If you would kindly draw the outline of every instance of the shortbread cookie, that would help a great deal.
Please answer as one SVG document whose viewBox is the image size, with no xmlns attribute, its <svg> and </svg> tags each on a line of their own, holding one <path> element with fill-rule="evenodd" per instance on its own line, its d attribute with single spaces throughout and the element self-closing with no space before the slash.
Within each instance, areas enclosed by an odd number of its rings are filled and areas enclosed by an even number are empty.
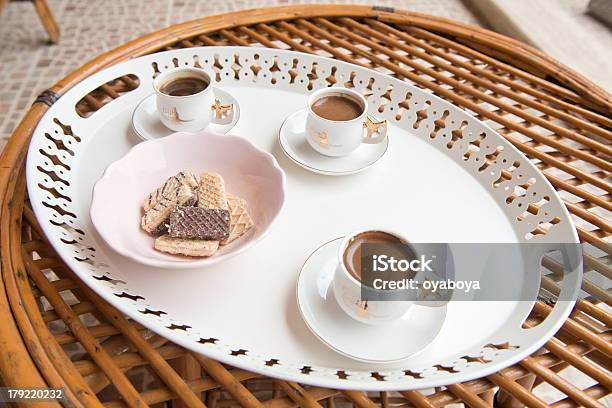
<svg viewBox="0 0 612 408">
<path fill-rule="evenodd" d="M 228 208 L 227 199 L 225 191 L 225 184 L 223 179 L 218 173 L 208 172 L 201 175 L 198 193 L 198 202 L 197 206 L 202 208 L 219 209 L 227 210 Z"/>
<path fill-rule="evenodd" d="M 167 179 L 163 185 L 150 193 L 143 203 L 143 207 L 145 212 L 152 208 L 164 197 L 171 197 L 181 185 L 186 185 L 194 190 L 198 188 L 198 181 L 194 174 L 190 171 L 182 171 Z"/>
<path fill-rule="evenodd" d="M 196 257 L 207 257 L 213 255 L 217 250 L 219 246 L 219 242 L 215 240 L 201 240 L 191 239 L 175 238 L 168 235 L 159 236 L 155 241 L 154 248 L 160 251 L 177 255 L 184 255 Z"/>
<path fill-rule="evenodd" d="M 162 196 L 158 202 L 144 214 L 141 220 L 141 227 L 147 232 L 154 235 L 158 235 L 166 232 L 169 217 L 172 210 L 178 206 L 191 206 L 195 204 L 196 200 L 196 195 L 194 190 L 188 185 L 183 185 L 167 196 Z"/>
<path fill-rule="evenodd" d="M 196 207 L 184 207 L 178 206 L 171 212 L 168 232 L 170 236 L 174 237 L 207 240 L 221 240 L 229 237 L 230 219 L 230 214 L 228 210 L 213 209 Z"/>
<path fill-rule="evenodd" d="M 230 215 L 229 237 L 221 241 L 221 245 L 226 245 L 245 234 L 250 229 L 253 227 L 254 223 L 249 214 L 247 208 L 247 201 L 237 196 L 228 195 L 227 199 Z"/>
</svg>

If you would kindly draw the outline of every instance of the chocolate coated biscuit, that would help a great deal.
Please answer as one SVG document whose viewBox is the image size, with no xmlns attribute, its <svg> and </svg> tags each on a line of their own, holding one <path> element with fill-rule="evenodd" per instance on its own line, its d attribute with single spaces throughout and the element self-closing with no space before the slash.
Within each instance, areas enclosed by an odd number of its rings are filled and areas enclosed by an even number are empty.
<svg viewBox="0 0 612 408">
<path fill-rule="evenodd" d="M 206 240 L 220 240 L 225 239 L 229 236 L 230 220 L 230 214 L 228 210 L 224 210 L 194 207 L 186 207 L 180 206 L 171 211 L 168 232 L 170 236 L 180 238 L 186 238 Z"/>
</svg>

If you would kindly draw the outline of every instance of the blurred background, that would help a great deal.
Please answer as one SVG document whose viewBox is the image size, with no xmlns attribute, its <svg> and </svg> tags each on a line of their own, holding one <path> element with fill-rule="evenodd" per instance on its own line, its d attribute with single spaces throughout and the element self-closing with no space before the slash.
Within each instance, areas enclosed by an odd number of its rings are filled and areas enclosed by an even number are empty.
<svg viewBox="0 0 612 408">
<path fill-rule="evenodd" d="M 243 9 L 299 3 L 315 3 L 315 1 L 269 0 L 44 0 L 22 1 L 0 0 L 0 150 L 37 95 L 70 72 L 101 53 L 134 38 L 169 25 L 201 17 Z M 608 25 L 612 19 L 612 0 L 408 0 L 348 1 L 328 0 L 323 3 L 358 4 L 370 4 L 427 13 L 485 27 L 527 42 L 578 71 L 608 91 L 612 90 L 612 34 Z M 53 45 L 49 39 L 55 37 L 53 20 L 59 29 L 59 40 Z"/>
</svg>

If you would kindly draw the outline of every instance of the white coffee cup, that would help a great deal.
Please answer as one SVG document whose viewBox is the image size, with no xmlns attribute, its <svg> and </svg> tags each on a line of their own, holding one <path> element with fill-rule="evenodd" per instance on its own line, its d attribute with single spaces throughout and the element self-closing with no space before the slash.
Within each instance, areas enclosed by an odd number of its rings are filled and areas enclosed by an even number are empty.
<svg viewBox="0 0 612 408">
<path fill-rule="evenodd" d="M 308 113 L 306 121 L 306 138 L 312 148 L 323 155 L 335 157 L 346 156 L 358 148 L 361 143 L 373 144 L 382 142 L 387 134 L 387 121 L 378 121 L 368 115 L 368 104 L 364 96 L 358 92 L 351 89 L 339 87 L 331 87 L 317 90 L 308 98 L 307 105 Z M 312 106 L 318 100 L 328 96 L 341 96 L 349 98 L 358 103 L 362 111 L 358 117 L 348 120 L 333 120 L 322 117 L 313 111 Z"/>
<path fill-rule="evenodd" d="M 203 69 L 184 67 L 186 68 L 178 68 L 163 72 L 154 79 L 153 85 L 156 96 L 156 104 L 160 119 L 165 126 L 172 130 L 177 131 L 196 132 L 205 129 L 210 123 L 213 117 L 213 106 L 215 102 L 215 97 L 210 76 Z M 207 86 L 199 92 L 190 95 L 180 96 L 169 95 L 161 91 L 162 87 L 170 82 L 183 78 L 198 78 L 206 82 Z"/>
<path fill-rule="evenodd" d="M 440 306 L 448 302 L 420 302 L 424 294 L 423 290 L 419 288 L 412 290 L 378 290 L 365 285 L 348 271 L 344 262 L 344 253 L 354 237 L 367 232 L 382 232 L 399 239 L 403 245 L 408 245 L 417 258 L 425 254 L 429 255 L 434 270 L 441 271 L 448 269 L 448 258 L 445 245 L 412 243 L 403 234 L 384 228 L 370 228 L 352 232 L 343 239 L 337 252 L 337 265 L 332 284 L 333 292 L 337 302 L 342 310 L 348 315 L 359 322 L 372 325 L 390 323 L 403 317 L 415 302 L 430 307 Z M 425 279 L 429 279 L 433 276 L 431 272 L 418 271 L 413 278 L 414 282 L 422 283 Z M 388 300 L 363 300 L 365 293 L 379 296 Z M 395 295 L 399 300 L 389 300 Z M 374 299 L 377 296 L 365 296 Z"/>
</svg>

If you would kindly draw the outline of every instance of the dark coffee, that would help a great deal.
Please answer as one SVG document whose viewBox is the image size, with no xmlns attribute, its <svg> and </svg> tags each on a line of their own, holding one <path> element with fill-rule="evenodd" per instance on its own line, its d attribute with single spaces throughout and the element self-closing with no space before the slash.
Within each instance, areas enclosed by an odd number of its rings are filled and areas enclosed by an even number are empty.
<svg viewBox="0 0 612 408">
<path fill-rule="evenodd" d="M 367 231 L 358 234 L 352 237 L 343 253 L 343 261 L 344 265 L 350 274 L 360 282 L 362 278 L 362 253 L 361 249 L 363 244 L 378 244 L 379 250 L 376 255 L 385 255 L 399 259 L 413 260 L 417 257 L 409 245 L 405 242 L 394 235 L 380 231 Z"/>
<path fill-rule="evenodd" d="M 311 108 L 314 113 L 322 118 L 334 121 L 348 121 L 358 118 L 363 113 L 364 109 L 360 103 L 352 97 L 341 94 L 333 95 L 324 96 L 318 99 L 312 104 Z"/>
<path fill-rule="evenodd" d="M 160 87 L 160 92 L 172 96 L 186 96 L 193 95 L 202 91 L 208 87 L 209 83 L 205 79 L 197 77 L 186 77 L 170 80 Z"/>
</svg>

